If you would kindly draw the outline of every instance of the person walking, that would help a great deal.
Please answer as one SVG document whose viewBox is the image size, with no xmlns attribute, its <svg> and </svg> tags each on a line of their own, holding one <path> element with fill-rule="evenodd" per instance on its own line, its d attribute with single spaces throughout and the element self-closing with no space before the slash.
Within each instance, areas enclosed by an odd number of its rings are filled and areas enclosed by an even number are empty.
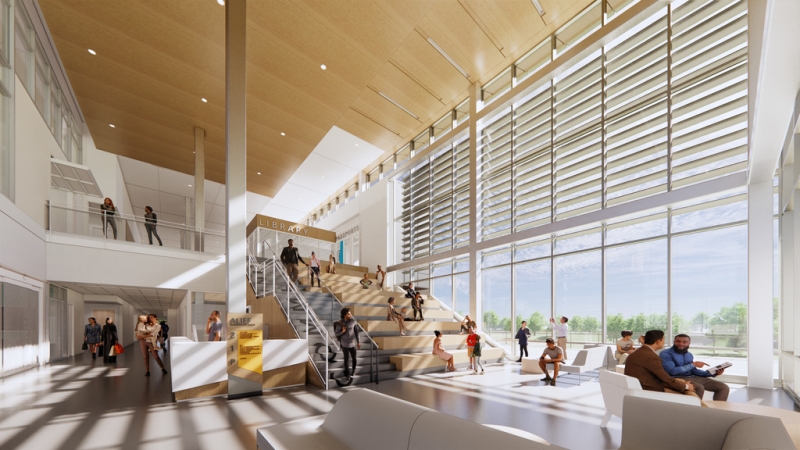
<svg viewBox="0 0 800 450">
<path fill-rule="evenodd" d="M 316 253 L 312 251 L 310 261 L 310 275 L 311 283 L 310 283 L 313 288 L 314 284 L 314 278 L 316 275 L 318 287 L 321 287 L 320 268 L 320 259 L 314 254 Z"/>
<path fill-rule="evenodd" d="M 389 297 L 388 301 L 388 305 L 387 320 L 395 321 L 398 323 L 401 337 L 406 335 L 406 329 L 404 323 L 405 317 L 403 313 L 397 311 L 394 305 L 395 300 L 394 297 Z"/>
<path fill-rule="evenodd" d="M 433 349 L 432 354 L 436 355 L 442 360 L 446 361 L 446 371 L 448 372 L 456 370 L 454 364 L 454 359 L 453 355 L 445 351 L 442 346 L 441 341 L 441 332 L 438 330 L 434 331 L 435 337 L 433 344 Z"/>
<path fill-rule="evenodd" d="M 550 318 L 551 329 L 553 329 L 557 339 L 557 345 L 561 348 L 563 352 L 563 356 L 562 360 L 565 361 L 567 360 L 567 346 L 568 324 L 567 326 L 568 319 L 565 315 L 560 318 L 560 324 L 556 324 L 554 318 Z"/>
<path fill-rule="evenodd" d="M 153 246 L 153 240 L 152 238 L 154 234 L 158 241 L 160 246 L 164 246 L 156 230 L 157 219 L 157 215 L 153 211 L 153 209 L 149 206 L 145 206 L 145 226 L 148 236 L 149 244 Z"/>
<path fill-rule="evenodd" d="M 113 235 L 115 240 L 117 239 L 117 228 L 114 216 L 117 211 L 111 199 L 106 197 L 103 204 L 101 204 L 100 208 L 102 212 L 102 216 L 104 235 L 107 239 L 107 229 L 110 224 L 113 231 Z"/>
<path fill-rule="evenodd" d="M 116 355 L 111 356 L 110 353 L 114 346 L 118 341 L 117 327 L 116 326 L 111 318 L 107 318 L 105 324 L 102 329 L 101 334 L 102 341 L 101 341 L 103 356 L 103 363 L 116 363 Z"/>
<path fill-rule="evenodd" d="M 481 362 L 481 350 L 480 335 L 475 334 L 476 338 L 475 346 L 473 350 L 474 360 L 474 369 L 473 373 L 477 375 L 478 371 L 477 369 L 479 365 L 481 369 L 481 375 L 485 374 L 484 367 Z"/>
<path fill-rule="evenodd" d="M 530 331 L 527 327 L 527 322 L 522 320 L 521 326 L 517 333 L 515 337 L 519 342 L 520 352 L 520 358 L 515 362 L 522 362 L 523 354 L 526 358 L 529 356 L 527 347 L 528 345 L 528 339 L 531 335 Z"/>
<path fill-rule="evenodd" d="M 478 336 L 473 328 L 470 328 L 466 340 L 467 349 L 467 353 L 469 360 L 469 364 L 468 369 L 474 369 L 474 347 Z"/>
<path fill-rule="evenodd" d="M 148 338 L 157 337 L 160 330 L 160 326 L 157 322 L 157 317 L 153 314 L 146 316 L 140 316 L 136 331 L 136 337 L 139 341 L 143 355 L 146 371 L 144 376 L 150 376 L 150 358 L 151 354 L 161 369 L 163 374 L 168 374 L 154 346 Z"/>
<path fill-rule="evenodd" d="M 356 365 L 356 350 L 362 348 L 359 339 L 359 326 L 353 316 L 350 308 L 345 307 L 340 312 L 341 320 L 334 323 L 334 331 L 336 336 L 339 340 L 344 356 L 344 377 L 348 379 L 355 375 Z M 348 369 L 350 357 L 352 360 L 352 372 Z"/>
<path fill-rule="evenodd" d="M 293 245 L 293 239 L 288 239 L 288 246 L 283 248 L 280 258 L 286 269 L 288 275 L 293 283 L 297 284 L 299 276 L 297 265 L 298 265 L 298 261 L 308 266 L 308 265 L 299 254 L 299 250 Z"/>
<path fill-rule="evenodd" d="M 97 346 L 101 341 L 101 327 L 97 323 L 95 317 L 89 317 L 88 322 L 84 329 L 84 340 L 88 345 L 93 360 L 96 359 Z"/>
</svg>

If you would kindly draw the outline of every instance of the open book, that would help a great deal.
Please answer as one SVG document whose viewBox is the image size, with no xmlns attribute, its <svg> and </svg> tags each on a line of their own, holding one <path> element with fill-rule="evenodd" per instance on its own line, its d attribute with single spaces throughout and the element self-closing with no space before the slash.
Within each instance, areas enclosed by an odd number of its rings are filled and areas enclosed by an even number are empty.
<svg viewBox="0 0 800 450">
<path fill-rule="evenodd" d="M 722 370 L 732 366 L 732 363 L 728 362 L 725 362 L 718 365 L 711 367 L 707 369 L 711 374 L 715 374 Z"/>
</svg>

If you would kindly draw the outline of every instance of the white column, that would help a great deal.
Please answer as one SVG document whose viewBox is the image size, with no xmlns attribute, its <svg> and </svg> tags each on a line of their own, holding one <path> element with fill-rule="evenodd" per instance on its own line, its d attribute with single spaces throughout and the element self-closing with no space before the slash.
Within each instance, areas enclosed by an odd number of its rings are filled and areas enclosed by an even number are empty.
<svg viewBox="0 0 800 450">
<path fill-rule="evenodd" d="M 477 100 L 479 87 L 477 83 L 473 83 L 469 89 L 470 112 L 469 121 L 470 163 L 469 180 L 470 200 L 469 215 L 470 219 L 469 256 L 470 316 L 476 323 L 479 329 L 483 330 L 482 306 L 479 293 L 480 285 L 480 276 L 478 256 L 479 254 L 476 249 L 479 219 L 478 198 L 478 191 L 477 186 L 479 169 L 478 164 L 477 116 Z"/>
<path fill-rule="evenodd" d="M 195 230 L 200 230 L 204 229 L 205 206 L 204 193 L 204 183 L 205 179 L 204 160 L 204 148 L 205 130 L 195 126 L 194 133 L 195 176 L 194 185 L 194 222 Z M 203 251 L 203 241 L 200 233 L 196 231 L 194 240 L 195 242 L 195 250 Z"/>
<path fill-rule="evenodd" d="M 225 4 L 226 8 L 226 168 L 226 250 L 227 272 L 227 313 L 246 313 L 246 128 L 246 0 L 227 0 Z"/>
<path fill-rule="evenodd" d="M 773 191 L 772 180 L 751 183 L 748 187 L 748 292 L 748 387 L 773 389 L 773 212 Z"/>
</svg>

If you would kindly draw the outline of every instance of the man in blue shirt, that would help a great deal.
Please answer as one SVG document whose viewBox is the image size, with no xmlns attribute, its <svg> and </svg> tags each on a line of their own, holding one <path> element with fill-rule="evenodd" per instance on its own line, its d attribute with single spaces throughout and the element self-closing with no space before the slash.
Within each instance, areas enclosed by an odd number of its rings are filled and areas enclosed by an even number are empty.
<svg viewBox="0 0 800 450">
<path fill-rule="evenodd" d="M 722 369 L 713 374 L 706 370 L 702 370 L 702 367 L 709 365 L 703 362 L 693 360 L 693 355 L 688 351 L 691 343 L 691 338 L 685 334 L 677 334 L 674 339 L 674 345 L 668 349 L 663 350 L 660 355 L 664 369 L 671 376 L 675 378 L 680 378 L 694 383 L 698 396 L 702 399 L 703 395 L 706 390 L 714 392 L 713 401 L 726 401 L 729 394 L 729 387 L 724 383 L 718 381 L 712 378 L 723 373 L 725 369 Z"/>
</svg>

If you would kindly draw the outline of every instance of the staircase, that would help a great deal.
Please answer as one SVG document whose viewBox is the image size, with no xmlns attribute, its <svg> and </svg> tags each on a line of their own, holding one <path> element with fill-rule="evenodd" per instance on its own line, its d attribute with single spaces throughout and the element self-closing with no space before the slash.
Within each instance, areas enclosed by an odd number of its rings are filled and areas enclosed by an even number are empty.
<svg viewBox="0 0 800 450">
<path fill-rule="evenodd" d="M 349 307 L 361 326 L 360 339 L 362 349 L 357 351 L 357 368 L 352 380 L 353 385 L 444 370 L 445 362 L 431 354 L 435 330 L 441 331 L 444 349 L 454 354 L 456 365 L 465 368 L 468 364 L 466 354 L 466 335 L 460 335 L 460 323 L 454 320 L 452 311 L 443 308 L 436 298 L 423 295 L 425 321 L 405 321 L 407 336 L 400 336 L 397 323 L 386 320 L 388 297 L 394 297 L 397 310 L 407 306 L 406 317 L 413 317 L 410 301 L 402 291 L 380 290 L 372 273 L 373 286 L 365 290 L 359 283 L 368 268 L 336 264 L 336 274 L 321 273 L 322 287 L 309 287 L 309 270 L 304 265 L 300 267 L 299 292 L 305 301 L 291 301 L 292 290 L 282 277 L 272 274 L 250 276 L 258 297 L 272 292 L 272 276 L 275 276 L 274 292 L 286 311 L 287 302 L 290 322 L 300 338 L 306 337 L 307 317 L 304 307 L 306 303 L 330 339 L 336 339 L 332 323 L 339 320 L 341 307 Z M 326 374 L 327 379 L 344 381 L 344 359 L 337 342 L 329 342 L 326 354 L 325 339 L 313 324 L 308 324 L 309 356 L 320 374 Z M 485 344 L 482 359 L 483 363 L 503 361 L 503 349 L 492 348 Z M 272 259 L 257 258 L 259 264 L 272 264 Z M 282 271 L 282 265 L 273 266 Z"/>
</svg>

